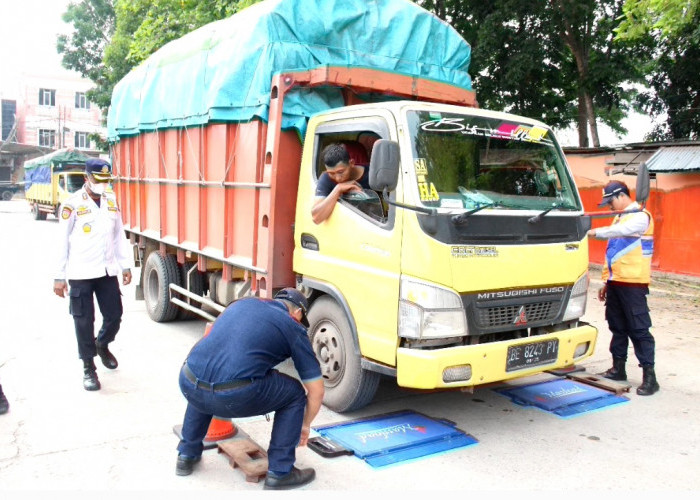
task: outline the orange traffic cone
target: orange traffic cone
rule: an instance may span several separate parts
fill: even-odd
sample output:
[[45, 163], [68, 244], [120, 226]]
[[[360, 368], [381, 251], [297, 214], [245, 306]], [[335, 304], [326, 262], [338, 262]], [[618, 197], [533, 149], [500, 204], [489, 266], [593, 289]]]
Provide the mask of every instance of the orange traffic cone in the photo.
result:
[[205, 337], [209, 334], [213, 324], [212, 322], [207, 322], [205, 326], [205, 330], [203, 336], [204, 337]]
[[213, 416], [206, 436], [203, 441], [205, 445], [230, 438], [236, 435], [237, 429], [232, 423], [230, 419], [226, 419], [221, 417]]

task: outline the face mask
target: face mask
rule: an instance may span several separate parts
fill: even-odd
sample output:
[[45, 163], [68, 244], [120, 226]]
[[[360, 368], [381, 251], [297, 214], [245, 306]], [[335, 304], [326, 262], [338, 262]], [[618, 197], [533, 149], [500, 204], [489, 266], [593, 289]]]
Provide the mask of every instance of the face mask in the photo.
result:
[[107, 184], [105, 183], [98, 183], [88, 182], [88, 188], [95, 194], [100, 195], [104, 194]]

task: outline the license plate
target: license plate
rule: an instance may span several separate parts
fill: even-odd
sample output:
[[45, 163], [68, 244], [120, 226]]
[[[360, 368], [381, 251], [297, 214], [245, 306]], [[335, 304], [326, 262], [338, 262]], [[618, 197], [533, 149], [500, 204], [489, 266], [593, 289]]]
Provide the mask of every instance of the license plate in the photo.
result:
[[558, 356], [558, 338], [544, 341], [528, 343], [509, 347], [507, 352], [506, 371], [508, 372], [520, 369], [546, 364], [556, 360]]

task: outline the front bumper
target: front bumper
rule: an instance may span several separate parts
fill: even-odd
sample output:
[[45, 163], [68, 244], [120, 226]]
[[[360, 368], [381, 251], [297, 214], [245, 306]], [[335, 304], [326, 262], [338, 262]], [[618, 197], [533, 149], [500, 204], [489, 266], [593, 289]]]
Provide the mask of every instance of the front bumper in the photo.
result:
[[[397, 354], [397, 384], [402, 387], [421, 389], [428, 389], [458, 387], [469, 387], [508, 380], [568, 366], [593, 354], [597, 337], [597, 329], [590, 325], [585, 324], [576, 328], [543, 335], [506, 341], [429, 350], [399, 348]], [[547, 339], [559, 339], [558, 359], [546, 364], [529, 367], [513, 371], [506, 371], [506, 360], [508, 347]], [[465, 365], [471, 366], [471, 378], [448, 383], [443, 380], [443, 372], [448, 368]], [[574, 354], [578, 345], [588, 342], [587, 350], [574, 360]]]

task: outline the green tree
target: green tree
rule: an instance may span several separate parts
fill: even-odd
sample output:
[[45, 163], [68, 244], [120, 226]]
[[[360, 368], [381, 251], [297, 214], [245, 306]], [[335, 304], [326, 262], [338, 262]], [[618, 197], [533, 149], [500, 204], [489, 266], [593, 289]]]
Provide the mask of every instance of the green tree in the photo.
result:
[[655, 119], [665, 117], [664, 121], [656, 122], [654, 128], [647, 138], [656, 140], [695, 139], [700, 138], [700, 73], [698, 69], [700, 62], [700, 0], [626, 0], [624, 7], [624, 18], [616, 32], [617, 39], [632, 43], [648, 38], [654, 39], [656, 49], [653, 57], [648, 59], [643, 68], [650, 91], [643, 92], [637, 101], [641, 108]]
[[451, 24], [472, 46], [472, 61], [470, 71], [481, 107], [501, 109], [540, 119], [555, 127], [564, 127], [575, 122], [579, 130], [579, 146], [589, 146], [589, 132], [594, 146], [599, 146], [597, 127], [599, 121], [606, 124], [619, 133], [626, 132], [620, 123], [631, 107], [635, 92], [622, 86], [627, 82], [638, 82], [641, 78], [639, 59], [649, 55], [645, 48], [626, 43], [614, 43], [613, 30], [619, 22], [623, 0], [533, 0], [529, 2], [510, 0], [491, 2], [468, 0], [415, 0], [420, 4]]
[[[62, 65], [66, 68], [77, 72], [94, 83], [96, 87], [87, 92], [87, 97], [101, 108], [105, 109], [108, 105], [111, 96], [110, 73], [103, 63], [104, 52], [113, 35], [115, 23], [115, 14], [112, 0], [82, 0], [76, 3], [71, 2], [62, 17], [65, 22], [74, 27], [69, 35], [59, 35], [57, 39], [57, 52], [62, 55]], [[104, 91], [109, 88], [109, 92]]]
[[59, 36], [56, 49], [63, 55], [62, 63], [64, 67], [74, 70], [95, 83], [95, 88], [88, 92], [88, 97], [105, 111], [109, 107], [113, 87], [133, 68], [165, 44], [207, 23], [227, 17], [260, 0], [82, 0], [77, 3], [71, 3], [62, 19], [73, 26], [72, 34]]

